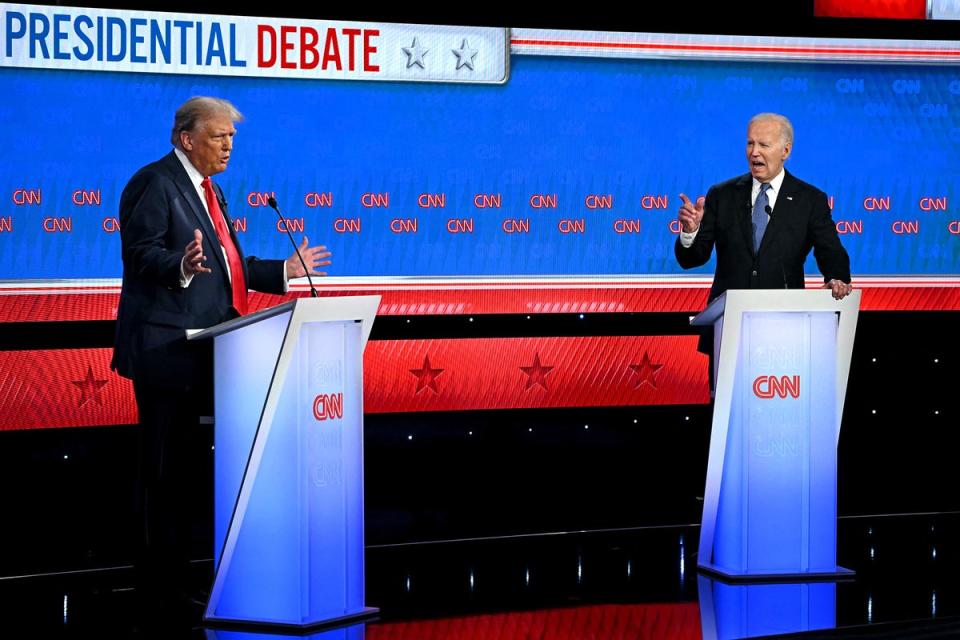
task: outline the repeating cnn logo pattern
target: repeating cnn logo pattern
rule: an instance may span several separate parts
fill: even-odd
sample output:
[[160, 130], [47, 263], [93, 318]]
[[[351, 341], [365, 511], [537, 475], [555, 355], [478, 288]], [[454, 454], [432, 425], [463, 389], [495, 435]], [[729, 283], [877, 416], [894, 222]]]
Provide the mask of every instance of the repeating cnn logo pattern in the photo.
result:
[[765, 399], [771, 399], [775, 397], [786, 398], [789, 396], [793, 398], [799, 398], [801, 388], [799, 375], [789, 376], [781, 376], [761, 375], [756, 378], [753, 383], [753, 392], [758, 398]]
[[318, 394], [313, 401], [313, 415], [317, 421], [338, 420], [343, 418], [343, 392], [332, 394]]

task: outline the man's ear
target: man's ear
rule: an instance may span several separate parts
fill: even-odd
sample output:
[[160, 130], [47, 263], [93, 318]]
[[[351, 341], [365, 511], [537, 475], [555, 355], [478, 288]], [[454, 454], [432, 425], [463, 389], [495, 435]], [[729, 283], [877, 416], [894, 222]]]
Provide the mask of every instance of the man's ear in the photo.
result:
[[182, 131], [179, 133], [180, 137], [181, 148], [186, 151], [192, 151], [193, 147], [192, 139], [190, 133], [186, 131]]

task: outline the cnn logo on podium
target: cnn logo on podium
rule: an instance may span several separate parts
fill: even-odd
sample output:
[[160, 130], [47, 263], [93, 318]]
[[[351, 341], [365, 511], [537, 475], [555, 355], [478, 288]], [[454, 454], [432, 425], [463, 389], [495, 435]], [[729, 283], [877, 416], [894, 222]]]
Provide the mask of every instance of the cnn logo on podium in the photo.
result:
[[788, 376], [781, 376], [761, 375], [756, 378], [753, 383], [753, 392], [758, 398], [765, 399], [771, 399], [775, 397], [786, 398], [789, 396], [793, 398], [799, 398], [800, 394], [800, 375]]
[[320, 394], [315, 397], [313, 403], [313, 415], [317, 421], [322, 421], [342, 419], [343, 415], [343, 392], [333, 394]]

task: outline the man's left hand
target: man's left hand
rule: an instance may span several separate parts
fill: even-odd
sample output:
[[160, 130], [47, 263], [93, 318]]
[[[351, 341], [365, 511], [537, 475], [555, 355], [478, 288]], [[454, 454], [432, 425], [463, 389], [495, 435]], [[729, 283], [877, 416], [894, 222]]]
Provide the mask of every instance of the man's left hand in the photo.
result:
[[[310, 275], [321, 276], [327, 276], [326, 271], [317, 271], [316, 268], [327, 266], [331, 264], [330, 258], [331, 254], [324, 245], [320, 245], [311, 247], [308, 246], [308, 239], [305, 235], [299, 247], [304, 262], [309, 270]], [[286, 260], [286, 275], [288, 280], [296, 278], [305, 277], [306, 273], [296, 253], [295, 253]]]
[[831, 289], [833, 297], [838, 300], [842, 299], [851, 293], [853, 289], [852, 285], [841, 281], [842, 280], [833, 279], [823, 285], [823, 289]]

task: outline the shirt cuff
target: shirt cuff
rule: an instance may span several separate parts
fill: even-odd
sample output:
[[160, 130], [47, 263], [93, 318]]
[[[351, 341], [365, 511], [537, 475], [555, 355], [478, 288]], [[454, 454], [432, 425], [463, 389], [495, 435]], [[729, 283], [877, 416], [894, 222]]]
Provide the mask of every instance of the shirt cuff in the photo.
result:
[[699, 226], [698, 229], [694, 231], [689, 233], [681, 231], [680, 234], [680, 241], [681, 245], [685, 248], [691, 247], [697, 234], [699, 230]]
[[185, 256], [181, 259], [180, 270], [180, 284], [181, 288], [187, 288], [190, 284], [195, 274], [186, 274], [184, 267], [185, 263]]

